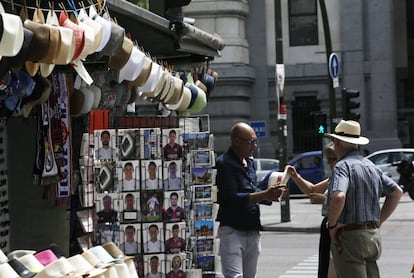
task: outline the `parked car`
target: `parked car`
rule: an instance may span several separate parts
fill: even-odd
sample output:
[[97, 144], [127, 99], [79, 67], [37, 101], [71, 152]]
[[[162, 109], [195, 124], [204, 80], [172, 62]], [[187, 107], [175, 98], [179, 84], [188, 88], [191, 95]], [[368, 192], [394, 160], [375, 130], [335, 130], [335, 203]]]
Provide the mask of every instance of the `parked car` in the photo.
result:
[[[324, 176], [323, 168], [322, 155], [322, 151], [311, 151], [302, 153], [287, 162], [287, 164], [294, 166], [299, 174], [304, 178], [308, 180], [313, 183], [316, 183], [322, 180]], [[288, 185], [290, 194], [304, 194], [298, 187], [292, 179], [289, 179]], [[266, 172], [262, 179], [258, 179], [259, 183], [259, 188], [267, 185], [268, 178], [272, 172], [276, 171], [274, 170]]]
[[[305, 179], [313, 183], [319, 182], [324, 178], [322, 155], [322, 151], [311, 151], [309, 152], [305, 152], [300, 154], [286, 163], [293, 166], [294, 166], [299, 174]], [[290, 194], [304, 194], [295, 183], [293, 179], [289, 179], [288, 185]]]
[[374, 152], [366, 157], [372, 161], [376, 165], [385, 173], [389, 176], [395, 181], [398, 182], [399, 178], [399, 174], [397, 171], [397, 167], [392, 165], [393, 162], [397, 162], [403, 159], [410, 160], [414, 159], [414, 148], [397, 148], [393, 149], [387, 149], [381, 150]]
[[254, 158], [254, 163], [256, 171], [257, 181], [258, 181], [262, 180], [265, 175], [270, 171], [279, 171], [279, 165], [280, 161], [276, 159], [262, 158]]

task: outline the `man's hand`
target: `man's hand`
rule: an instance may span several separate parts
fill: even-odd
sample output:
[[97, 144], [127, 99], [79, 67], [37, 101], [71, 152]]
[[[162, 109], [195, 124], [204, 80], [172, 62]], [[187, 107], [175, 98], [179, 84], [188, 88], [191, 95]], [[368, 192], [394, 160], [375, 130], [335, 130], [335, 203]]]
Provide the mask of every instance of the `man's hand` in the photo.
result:
[[313, 204], [323, 204], [325, 202], [326, 198], [327, 197], [323, 194], [319, 193], [311, 193], [309, 194], [310, 202]]
[[267, 191], [267, 195], [269, 199], [269, 200], [278, 202], [286, 196], [287, 192], [287, 186], [285, 185], [276, 184], [271, 186], [265, 191]]

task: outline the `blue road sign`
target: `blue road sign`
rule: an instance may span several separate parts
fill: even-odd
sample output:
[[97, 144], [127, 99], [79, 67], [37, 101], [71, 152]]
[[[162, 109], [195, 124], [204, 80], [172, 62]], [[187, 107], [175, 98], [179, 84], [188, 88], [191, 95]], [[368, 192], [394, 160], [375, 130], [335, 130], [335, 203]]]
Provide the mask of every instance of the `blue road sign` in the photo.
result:
[[252, 127], [255, 132], [257, 137], [265, 137], [266, 135], [266, 122], [264, 121], [253, 121], [255, 122], [250, 122], [250, 126]]
[[329, 72], [331, 76], [333, 79], [338, 77], [339, 73], [339, 61], [338, 57], [336, 53], [331, 53], [330, 57], [329, 58]]

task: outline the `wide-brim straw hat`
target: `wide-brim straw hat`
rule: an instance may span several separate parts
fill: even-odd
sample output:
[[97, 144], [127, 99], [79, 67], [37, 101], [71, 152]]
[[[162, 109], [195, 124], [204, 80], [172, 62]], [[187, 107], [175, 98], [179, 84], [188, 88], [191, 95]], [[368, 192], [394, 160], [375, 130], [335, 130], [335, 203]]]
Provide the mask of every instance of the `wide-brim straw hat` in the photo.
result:
[[145, 54], [135, 47], [132, 47], [132, 49], [129, 58], [124, 66], [119, 70], [118, 79], [118, 83], [120, 83], [125, 80], [130, 81], [135, 80], [138, 76], [143, 66], [144, 58], [145, 58]]
[[24, 38], [23, 24], [19, 16], [7, 13], [0, 13], [0, 18], [3, 31], [1, 36], [0, 43], [0, 56], [5, 56], [10, 57], [14, 56], [18, 54], [23, 44]]
[[85, 276], [90, 277], [97, 277], [102, 278], [104, 277], [103, 272], [104, 274], [107, 270], [104, 268], [96, 268], [87, 261], [82, 255], [78, 254], [71, 257], [67, 258], [68, 262], [72, 265], [77, 272], [81, 273]]
[[330, 138], [334, 138], [351, 144], [360, 145], [365, 145], [369, 143], [369, 139], [360, 135], [360, 125], [358, 122], [351, 120], [341, 120], [338, 124], [335, 129], [335, 132], [331, 134], [326, 134], [324, 135]]
[[109, 68], [117, 70], [120, 70], [125, 66], [129, 59], [131, 55], [134, 46], [132, 41], [127, 37], [123, 37], [123, 43], [121, 49], [114, 55], [109, 57], [108, 66]]

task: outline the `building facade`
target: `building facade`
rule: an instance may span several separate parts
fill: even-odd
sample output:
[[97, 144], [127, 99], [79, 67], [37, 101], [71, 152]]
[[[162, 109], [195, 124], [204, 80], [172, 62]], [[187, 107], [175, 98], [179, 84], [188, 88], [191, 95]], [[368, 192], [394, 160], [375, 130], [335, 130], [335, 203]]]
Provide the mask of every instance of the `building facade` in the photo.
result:
[[[360, 91], [359, 102], [360, 121], [363, 134], [371, 139], [368, 150], [373, 151], [384, 148], [412, 146], [413, 121], [410, 92], [413, 86], [410, 77], [412, 73], [409, 52], [412, 32], [409, 23], [413, 21], [409, 11], [414, 9], [409, 1], [325, 1], [333, 52], [337, 53], [340, 61], [339, 87], [335, 88], [335, 101], [331, 104], [329, 96], [331, 81], [327, 68], [327, 55], [325, 49], [325, 38], [320, 6], [320, 1], [280, 0], [280, 7], [283, 47], [283, 59], [285, 70], [285, 100], [287, 104], [287, 156], [320, 148], [320, 139], [315, 139], [316, 127], [312, 116], [316, 113], [325, 113], [330, 117], [332, 106], [336, 107], [333, 122], [342, 117], [341, 88], [348, 88]], [[224, 39], [226, 46], [221, 56], [213, 61], [214, 68], [221, 75], [217, 87], [209, 100], [206, 112], [210, 115], [212, 131], [215, 135], [215, 148], [218, 153], [225, 151], [229, 143], [229, 130], [236, 121], [264, 121], [266, 125], [266, 136], [260, 137], [257, 157], [278, 157], [278, 128], [277, 124], [278, 104], [275, 82], [276, 49], [275, 22], [277, 22], [278, 1], [268, 0], [246, 1], [194, 0], [185, 10], [185, 16], [196, 18], [195, 25], [212, 33], [217, 33]]]

